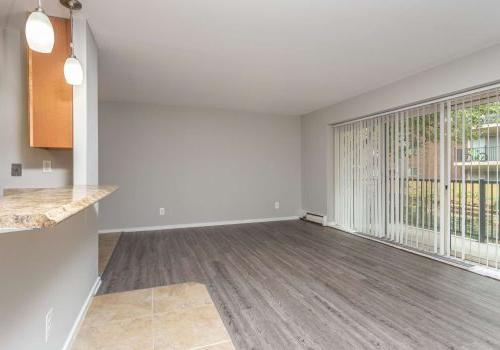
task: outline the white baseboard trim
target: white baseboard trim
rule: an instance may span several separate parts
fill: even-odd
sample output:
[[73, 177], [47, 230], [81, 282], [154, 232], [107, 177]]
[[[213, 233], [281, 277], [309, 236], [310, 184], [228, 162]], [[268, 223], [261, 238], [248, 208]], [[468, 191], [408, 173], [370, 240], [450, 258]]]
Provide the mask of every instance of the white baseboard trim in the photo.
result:
[[91, 303], [93, 297], [97, 292], [101, 284], [101, 278], [98, 276], [88, 295], [70, 331], [63, 346], [62, 350], [70, 350], [74, 340], [77, 334], [81, 324], [84, 318]]
[[171, 229], [203, 227], [216, 226], [230, 225], [252, 223], [270, 222], [277, 221], [295, 220], [299, 219], [299, 216], [291, 216], [287, 217], [279, 217], [267, 218], [251, 219], [235, 220], [225, 221], [207, 222], [201, 223], [179, 224], [170, 225], [154, 226], [135, 227], [123, 228], [109, 229], [99, 230], [99, 234], [119, 232], [131, 232], [150, 231], [167, 230]]

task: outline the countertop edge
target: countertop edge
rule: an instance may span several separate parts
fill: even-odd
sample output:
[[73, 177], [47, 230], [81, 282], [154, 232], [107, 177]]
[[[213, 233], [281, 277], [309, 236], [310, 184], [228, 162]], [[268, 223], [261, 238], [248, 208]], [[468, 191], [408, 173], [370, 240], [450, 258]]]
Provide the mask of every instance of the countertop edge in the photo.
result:
[[66, 204], [51, 209], [44, 213], [21, 215], [5, 215], [3, 220], [0, 214], [0, 222], [9, 222], [8, 227], [0, 227], [0, 233], [15, 231], [41, 229], [53, 227], [72, 216], [77, 214], [84, 210], [118, 190], [118, 186], [105, 186], [95, 191], [95, 193], [90, 194]]
[[[46, 220], [43, 224], [33, 228], [49, 228], [54, 226], [58, 224], [71, 216], [75, 215], [115, 192], [119, 188], [115, 187], [110, 189], [105, 193], [99, 193], [95, 195], [88, 196], [72, 203], [64, 205], [60, 208], [54, 209], [50, 211], [45, 214]], [[56, 212], [63, 210], [63, 214], [59, 214]], [[73, 207], [78, 206], [78, 209]]]

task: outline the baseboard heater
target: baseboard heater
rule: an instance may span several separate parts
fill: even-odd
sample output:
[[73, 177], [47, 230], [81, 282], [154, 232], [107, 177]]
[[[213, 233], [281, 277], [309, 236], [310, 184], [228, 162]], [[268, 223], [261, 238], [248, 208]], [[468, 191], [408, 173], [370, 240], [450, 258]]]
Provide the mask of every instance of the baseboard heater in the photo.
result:
[[311, 222], [322, 225], [322, 226], [326, 226], [326, 216], [316, 214], [307, 212], [302, 218], [303, 220]]

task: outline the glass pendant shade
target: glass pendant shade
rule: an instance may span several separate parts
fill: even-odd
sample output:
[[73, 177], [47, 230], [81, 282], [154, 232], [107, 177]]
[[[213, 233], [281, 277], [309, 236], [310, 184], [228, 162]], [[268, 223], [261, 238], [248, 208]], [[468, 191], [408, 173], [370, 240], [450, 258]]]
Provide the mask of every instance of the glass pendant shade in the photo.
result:
[[83, 70], [80, 62], [75, 56], [71, 56], [66, 59], [64, 66], [64, 74], [66, 82], [71, 85], [78, 85], [82, 84], [83, 80]]
[[51, 53], [54, 45], [54, 31], [51, 23], [48, 17], [41, 8], [39, 8], [30, 14], [26, 22], [25, 31], [27, 42], [30, 49], [37, 52], [44, 53]]

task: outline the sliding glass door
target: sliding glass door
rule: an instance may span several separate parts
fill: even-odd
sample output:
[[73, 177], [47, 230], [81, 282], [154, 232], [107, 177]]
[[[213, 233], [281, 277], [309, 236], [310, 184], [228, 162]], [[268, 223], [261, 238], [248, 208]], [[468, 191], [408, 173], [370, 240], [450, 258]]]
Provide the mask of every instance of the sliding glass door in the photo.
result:
[[420, 250], [470, 260], [498, 268], [499, 204], [499, 174], [500, 144], [499, 140], [500, 106], [498, 91], [494, 90], [458, 98], [445, 100], [345, 124], [334, 126], [334, 220], [336, 225], [342, 229], [369, 235]]
[[499, 256], [499, 240], [500, 218], [499, 204], [500, 200], [499, 185], [500, 145], [499, 141], [500, 111], [499, 95], [498, 90], [467, 96], [449, 102], [451, 127], [450, 146], [452, 150], [452, 158], [450, 162], [451, 194], [450, 213], [451, 255], [455, 257], [468, 260], [498, 268]]

